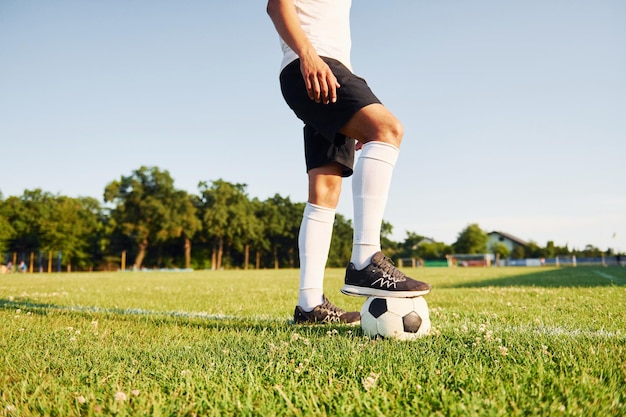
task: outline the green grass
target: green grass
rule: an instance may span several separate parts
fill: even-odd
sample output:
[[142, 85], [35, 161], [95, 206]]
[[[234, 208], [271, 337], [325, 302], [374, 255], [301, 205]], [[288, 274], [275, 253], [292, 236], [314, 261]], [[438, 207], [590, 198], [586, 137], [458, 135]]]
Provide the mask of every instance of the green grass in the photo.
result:
[[[413, 342], [367, 339], [358, 328], [335, 326], [294, 326], [289, 323], [297, 296], [298, 273], [294, 270], [233, 271], [8, 275], [0, 276], [0, 416], [45, 415], [354, 415], [442, 415], [552, 415], [615, 416], [626, 414], [626, 268], [441, 268], [406, 270], [413, 275], [434, 285], [428, 297], [434, 334]], [[331, 300], [345, 308], [359, 309], [364, 299], [340, 295], [343, 270], [327, 270], [326, 292]]]

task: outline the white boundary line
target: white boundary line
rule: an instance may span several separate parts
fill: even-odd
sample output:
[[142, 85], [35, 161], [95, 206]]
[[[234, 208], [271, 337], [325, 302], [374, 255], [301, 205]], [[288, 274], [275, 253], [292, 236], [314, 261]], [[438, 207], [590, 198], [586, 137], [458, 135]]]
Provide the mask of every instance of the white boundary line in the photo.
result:
[[593, 272], [601, 277], [609, 280], [615, 282], [622, 282], [625, 280], [624, 279], [616, 277], [613, 276], [607, 273], [600, 271], [594, 270]]
[[73, 312], [88, 312], [100, 314], [111, 314], [165, 317], [174, 317], [191, 319], [196, 318], [218, 321], [221, 320], [225, 321], [232, 320], [246, 320], [272, 322], [286, 322], [288, 319], [281, 319], [265, 316], [242, 316], [219, 314], [213, 314], [202, 312], [168, 311], [147, 310], [138, 308], [109, 308], [78, 306], [61, 306], [43, 303], [19, 302], [9, 302], [5, 303], [0, 303], [7, 307], [12, 304], [17, 308], [40, 310], [51, 310]]
[[[27, 302], [23, 303], [10, 301], [1, 304], [8, 306], [12, 304], [17, 308], [40, 310], [47, 310], [85, 312], [100, 314], [112, 314], [163, 317], [171, 317], [191, 319], [195, 318], [216, 321], [255, 321], [281, 323], [287, 323], [291, 321], [287, 318], [279, 318], [264, 316], [240, 316], [220, 314], [211, 314], [204, 312], [166, 311], [147, 310], [136, 308], [108, 308], [77, 306], [60, 306]], [[568, 329], [563, 327], [543, 326], [522, 326], [487, 326], [488, 330], [492, 330], [494, 338], [498, 333], [529, 334], [578, 338], [607, 339], [626, 338], [626, 333], [619, 331], [596, 330]], [[450, 325], [438, 329], [452, 329]]]
[[[595, 330], [575, 329], [570, 329], [559, 326], [543, 326], [539, 325], [535, 326], [529, 325], [507, 326], [497, 326], [486, 325], [484, 331], [478, 328], [468, 329], [464, 333], [475, 336], [482, 335], [490, 333], [492, 339], [505, 336], [508, 334], [559, 337], [566, 337], [574, 339], [580, 338], [601, 339], [624, 339], [626, 342], [626, 333], [620, 330], [614, 331], [608, 331], [604, 329]], [[458, 330], [458, 328], [448, 325], [441, 327], [437, 325], [432, 326], [440, 332], [450, 330]]]
[[535, 327], [527, 326], [514, 326], [509, 328], [503, 327], [502, 329], [503, 333], [527, 333], [550, 336], [563, 336], [575, 338], [581, 337], [609, 339], [616, 338], [626, 338], [626, 335], [619, 330], [615, 332], [607, 331], [603, 329], [597, 330], [568, 329], [560, 327], [542, 326]]

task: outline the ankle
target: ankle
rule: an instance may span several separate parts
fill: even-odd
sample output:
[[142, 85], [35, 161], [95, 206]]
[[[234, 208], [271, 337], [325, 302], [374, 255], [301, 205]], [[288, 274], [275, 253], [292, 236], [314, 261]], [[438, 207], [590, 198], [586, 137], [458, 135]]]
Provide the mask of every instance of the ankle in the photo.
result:
[[369, 265], [371, 262], [373, 255], [380, 251], [380, 246], [372, 245], [357, 245], [353, 245], [351, 258], [350, 262], [354, 265], [357, 270], [361, 270]]
[[300, 289], [299, 294], [298, 301], [298, 305], [306, 312], [310, 312], [316, 307], [323, 304], [324, 300], [323, 289], [309, 288], [307, 289]]

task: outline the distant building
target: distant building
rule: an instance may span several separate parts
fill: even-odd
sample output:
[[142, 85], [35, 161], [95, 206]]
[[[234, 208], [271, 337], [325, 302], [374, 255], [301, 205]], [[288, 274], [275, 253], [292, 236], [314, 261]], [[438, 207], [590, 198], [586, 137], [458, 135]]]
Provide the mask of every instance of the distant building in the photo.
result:
[[493, 231], [488, 234], [488, 238], [487, 247], [491, 250], [492, 245], [496, 243], [501, 243], [505, 245], [511, 253], [513, 252], [516, 247], [520, 247], [525, 248], [528, 244], [527, 242], [510, 234], [498, 231]]

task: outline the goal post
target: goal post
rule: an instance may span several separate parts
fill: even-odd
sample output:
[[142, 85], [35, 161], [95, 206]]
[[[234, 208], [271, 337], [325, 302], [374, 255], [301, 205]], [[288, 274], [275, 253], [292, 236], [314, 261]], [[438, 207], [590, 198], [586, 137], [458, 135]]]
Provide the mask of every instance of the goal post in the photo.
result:
[[577, 267], [577, 259], [575, 255], [560, 255], [553, 258], [549, 258], [545, 259], [545, 265], [555, 266], [557, 267], [570, 266]]
[[450, 267], [487, 267], [492, 265], [493, 261], [493, 254], [487, 253], [482, 254], [457, 254], [447, 255], [448, 265]]

